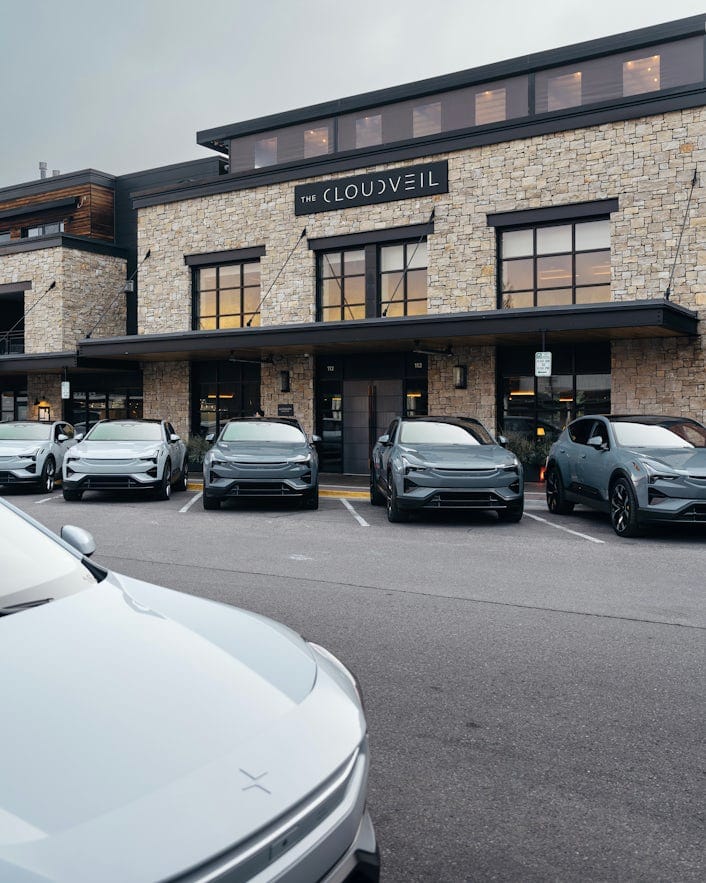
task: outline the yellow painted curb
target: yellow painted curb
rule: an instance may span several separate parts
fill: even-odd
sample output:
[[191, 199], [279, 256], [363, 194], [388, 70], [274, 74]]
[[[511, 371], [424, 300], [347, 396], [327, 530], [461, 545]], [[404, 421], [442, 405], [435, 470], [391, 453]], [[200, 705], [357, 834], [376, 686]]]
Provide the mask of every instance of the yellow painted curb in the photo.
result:
[[342, 498], [365, 499], [369, 499], [369, 492], [340, 490], [324, 490], [320, 489], [319, 495], [323, 497]]

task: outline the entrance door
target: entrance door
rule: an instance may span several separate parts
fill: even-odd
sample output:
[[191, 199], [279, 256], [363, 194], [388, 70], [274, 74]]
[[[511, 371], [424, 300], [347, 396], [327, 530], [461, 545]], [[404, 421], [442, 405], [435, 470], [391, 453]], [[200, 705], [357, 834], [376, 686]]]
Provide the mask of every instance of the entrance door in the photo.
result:
[[343, 472], [351, 474], [368, 474], [370, 455], [374, 444], [378, 437], [384, 433], [393, 418], [400, 415], [402, 411], [403, 382], [400, 378], [387, 380], [343, 380], [343, 421], [345, 429], [343, 444]]

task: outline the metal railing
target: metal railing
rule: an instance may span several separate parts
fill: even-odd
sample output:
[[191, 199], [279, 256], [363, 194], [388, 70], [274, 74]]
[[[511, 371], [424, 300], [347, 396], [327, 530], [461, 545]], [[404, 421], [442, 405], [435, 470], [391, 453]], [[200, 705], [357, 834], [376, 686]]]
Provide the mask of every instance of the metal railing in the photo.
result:
[[24, 353], [24, 331], [18, 331], [6, 332], [0, 331], [0, 356], [5, 355], [20, 354]]

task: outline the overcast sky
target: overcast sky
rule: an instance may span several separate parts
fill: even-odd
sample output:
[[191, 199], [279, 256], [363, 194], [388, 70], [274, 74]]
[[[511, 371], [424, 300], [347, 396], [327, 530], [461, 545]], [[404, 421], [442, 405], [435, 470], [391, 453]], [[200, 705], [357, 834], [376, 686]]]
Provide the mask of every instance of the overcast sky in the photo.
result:
[[650, 0], [152, 0], [0, 0], [0, 122], [2, 134], [0, 187], [37, 179], [40, 159], [64, 173], [90, 167], [115, 175], [206, 156], [209, 152], [195, 144], [195, 131], [451, 72], [697, 14], [705, 10], [703, 2]]

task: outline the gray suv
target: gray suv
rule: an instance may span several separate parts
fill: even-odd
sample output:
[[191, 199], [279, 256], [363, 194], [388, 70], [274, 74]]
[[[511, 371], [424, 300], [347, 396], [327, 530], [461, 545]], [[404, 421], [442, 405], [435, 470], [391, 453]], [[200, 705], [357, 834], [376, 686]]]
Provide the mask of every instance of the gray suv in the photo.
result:
[[609, 514], [614, 532], [621, 537], [638, 536], [646, 524], [665, 522], [706, 522], [706, 427], [691, 418], [650, 415], [605, 416], [595, 415], [580, 418], [570, 423], [550, 450], [546, 467], [546, 497], [549, 510], [556, 514], [569, 514], [578, 502]]

